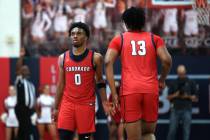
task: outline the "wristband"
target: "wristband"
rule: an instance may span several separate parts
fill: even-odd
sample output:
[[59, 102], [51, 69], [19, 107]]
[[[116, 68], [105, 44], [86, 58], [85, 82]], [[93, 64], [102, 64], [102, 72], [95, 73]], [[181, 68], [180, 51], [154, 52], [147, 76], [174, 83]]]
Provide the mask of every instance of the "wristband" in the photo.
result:
[[97, 83], [97, 87], [98, 89], [105, 88], [106, 88], [106, 84], [101, 82], [102, 83]]

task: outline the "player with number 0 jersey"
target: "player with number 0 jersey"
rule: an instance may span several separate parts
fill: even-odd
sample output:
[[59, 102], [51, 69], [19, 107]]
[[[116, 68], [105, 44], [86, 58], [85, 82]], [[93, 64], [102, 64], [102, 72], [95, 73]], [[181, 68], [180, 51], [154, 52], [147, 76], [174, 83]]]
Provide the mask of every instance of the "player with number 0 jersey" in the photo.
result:
[[53, 112], [53, 117], [56, 122], [57, 119], [57, 126], [60, 140], [73, 140], [74, 133], [77, 132], [79, 135], [79, 140], [90, 140], [91, 133], [95, 132], [95, 83], [99, 90], [104, 110], [108, 115], [111, 111], [111, 107], [108, 103], [105, 90], [106, 86], [102, 76], [102, 72], [103, 60], [101, 55], [92, 51], [87, 49], [86, 45], [90, 34], [89, 28], [87, 24], [81, 22], [77, 22], [72, 24], [69, 30], [70, 37], [72, 42], [72, 49], [67, 51], [59, 57], [59, 79], [58, 83], [56, 96], [55, 101], [55, 108]]

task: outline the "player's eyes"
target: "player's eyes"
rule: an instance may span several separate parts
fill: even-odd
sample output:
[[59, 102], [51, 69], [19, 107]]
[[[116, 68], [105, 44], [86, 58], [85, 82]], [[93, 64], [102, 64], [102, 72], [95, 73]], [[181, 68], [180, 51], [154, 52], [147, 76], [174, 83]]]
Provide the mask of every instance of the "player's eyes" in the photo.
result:
[[72, 31], [71, 36], [78, 35], [84, 34], [81, 32], [75, 32], [77, 33], [73, 32]]

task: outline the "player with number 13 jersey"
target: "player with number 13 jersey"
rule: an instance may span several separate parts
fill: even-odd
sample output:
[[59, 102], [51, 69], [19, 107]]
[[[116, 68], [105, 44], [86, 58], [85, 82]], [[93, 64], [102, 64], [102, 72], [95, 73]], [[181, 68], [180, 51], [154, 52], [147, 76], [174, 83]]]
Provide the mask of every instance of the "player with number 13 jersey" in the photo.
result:
[[[145, 32], [143, 29], [146, 19], [144, 9], [136, 7], [131, 7], [126, 9], [122, 15], [122, 20], [126, 27], [127, 31], [113, 38], [109, 45], [108, 49], [106, 53], [105, 60], [106, 75], [111, 91], [114, 106], [118, 108], [118, 103], [120, 98], [120, 112], [125, 124], [125, 128], [127, 136], [127, 139], [140, 139], [155, 140], [155, 136], [154, 134], [156, 126], [158, 115], [158, 91], [165, 87], [165, 81], [168, 74], [170, 70], [172, 60], [170, 54], [169, 54], [162, 38], [149, 32]], [[121, 76], [121, 85], [120, 96], [119, 100], [115, 89], [114, 80], [113, 65], [118, 56], [120, 56], [121, 66], [122, 71]], [[157, 64], [157, 60], [159, 57], [161, 64], [162, 68], [161, 69], [160, 77], [158, 80]]]
[[157, 58], [156, 60], [157, 55], [156, 51], [159, 47], [163, 47], [165, 46], [164, 42], [162, 38], [149, 32], [126, 32], [121, 35], [115, 37], [110, 43], [109, 48], [117, 51], [120, 53], [122, 65], [122, 76], [123, 82], [121, 83], [122, 85], [123, 92], [121, 92], [121, 95], [125, 95], [139, 93], [151, 93], [158, 94], [158, 87], [157, 66]]

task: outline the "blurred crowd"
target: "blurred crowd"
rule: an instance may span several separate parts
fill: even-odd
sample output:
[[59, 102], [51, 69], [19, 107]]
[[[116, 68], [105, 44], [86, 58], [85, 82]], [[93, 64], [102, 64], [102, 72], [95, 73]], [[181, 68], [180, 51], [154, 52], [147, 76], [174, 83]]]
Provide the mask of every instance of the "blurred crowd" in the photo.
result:
[[[69, 48], [71, 43], [68, 37], [68, 29], [72, 22], [77, 22], [79, 21], [87, 23], [91, 26], [92, 35], [89, 41], [89, 48], [93, 49], [102, 53], [103, 55], [106, 51], [106, 48], [111, 38], [115, 35], [125, 30], [120, 20], [121, 13], [128, 7], [138, 5], [144, 7], [145, 5], [140, 4], [141, 0], [22, 0], [22, 8], [21, 12], [22, 18], [21, 22], [22, 38], [22, 46], [25, 47], [29, 56], [57, 56]], [[146, 9], [147, 19], [147, 23], [145, 27], [145, 31], [151, 31], [156, 34], [161, 35], [165, 40], [167, 46], [172, 53], [185, 54], [210, 55], [210, 34], [206, 31], [210, 30], [210, 26], [204, 26], [198, 25], [197, 19], [198, 15], [196, 11], [191, 9], [180, 9], [173, 8], [169, 9]]]
[[171, 8], [167, 9], [152, 9], [148, 10], [147, 17], [147, 19], [146, 30], [151, 31], [156, 34], [160, 35], [165, 39], [166, 45], [169, 50], [172, 54], [185, 55], [209, 55], [210, 53], [210, 35], [208, 31], [210, 30], [210, 26], [208, 25], [200, 24], [198, 19], [200, 19], [200, 18], [204, 20], [204, 14], [201, 15], [199, 12], [191, 8], [180, 9], [176, 8]]
[[48, 56], [55, 56], [66, 50], [71, 42], [68, 38], [68, 29], [72, 22], [79, 22], [79, 21], [87, 23], [91, 26], [92, 35], [90, 39], [89, 44], [90, 48], [101, 51], [103, 51], [109, 40], [112, 36], [118, 32], [122, 32], [123, 30], [120, 24], [120, 14], [124, 11], [125, 7], [125, 2], [123, 1], [111, 0], [107, 1], [103, 0], [65, 0], [42, 0], [38, 1], [26, 0], [22, 0], [22, 46], [24, 46], [30, 56], [37, 56], [41, 55]]

